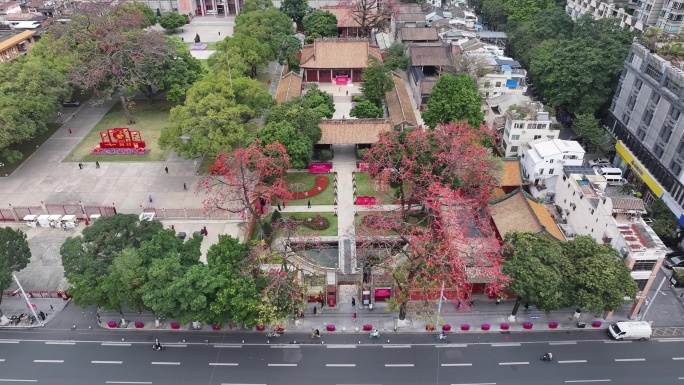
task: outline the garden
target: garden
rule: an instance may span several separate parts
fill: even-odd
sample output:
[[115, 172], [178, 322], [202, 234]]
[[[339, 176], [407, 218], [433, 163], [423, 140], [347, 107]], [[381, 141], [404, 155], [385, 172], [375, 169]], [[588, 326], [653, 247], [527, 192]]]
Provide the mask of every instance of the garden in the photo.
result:
[[[98, 161], [102, 162], [149, 161], [162, 161], [168, 156], [170, 149], [163, 150], [158, 146], [158, 141], [162, 128], [168, 125], [169, 111], [176, 103], [160, 100], [149, 106], [145, 100], [137, 100], [132, 112], [136, 124], [131, 125], [127, 124], [127, 120], [120, 103], [116, 103], [110, 110], [80, 142], [65, 159], [66, 161], [79, 162], [93, 162]], [[97, 147], [101, 140], [100, 133], [116, 127], [127, 127], [132, 131], [138, 131], [148, 150], [146, 154], [135, 154], [125, 155], [119, 154], [93, 155], [93, 149]]]
[[312, 174], [304, 172], [287, 173], [286, 181], [289, 191], [296, 193], [310, 191], [315, 189], [317, 185], [316, 178], [327, 178], [327, 187], [318, 194], [313, 196], [300, 199], [294, 199], [289, 202], [288, 205], [297, 206], [305, 206], [310, 201], [312, 205], [332, 205], [334, 202], [334, 173], [322, 174]]

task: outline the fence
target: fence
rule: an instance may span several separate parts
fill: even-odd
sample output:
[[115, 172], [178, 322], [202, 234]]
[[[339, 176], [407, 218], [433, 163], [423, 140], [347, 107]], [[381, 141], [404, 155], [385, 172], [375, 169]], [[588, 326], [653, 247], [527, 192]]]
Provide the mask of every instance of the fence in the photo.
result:
[[[63, 298], [64, 291], [26, 291], [27, 296], [31, 298]], [[8, 298], [13, 297], [21, 297], [21, 292], [6, 291], [2, 291], [2, 297]]]

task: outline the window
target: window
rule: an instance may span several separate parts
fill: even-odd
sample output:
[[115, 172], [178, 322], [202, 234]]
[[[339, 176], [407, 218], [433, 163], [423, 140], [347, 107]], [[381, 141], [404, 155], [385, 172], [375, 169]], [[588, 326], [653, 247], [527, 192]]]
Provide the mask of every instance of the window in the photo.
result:
[[623, 115], [623, 124], [627, 125], [629, 124], [630, 116], [628, 112], [625, 112]]
[[659, 158], [663, 155], [664, 151], [662, 146], [660, 144], [656, 144], [654, 147], [654, 154], [655, 154], [657, 158]]
[[512, 135], [511, 138], [511, 140], [518, 140], [520, 139], [520, 135]]
[[548, 174], [551, 175], [555, 174], [555, 169], [550, 169]]
[[514, 123], [514, 129], [524, 129], [525, 127], [525, 123]]
[[659, 103], [661, 97], [660, 94], [655, 91], [653, 91], [650, 98], [650, 102], [656, 105]]
[[662, 79], [663, 74], [657, 69], [656, 68], [649, 64], [646, 69], [646, 74], [658, 82]]
[[544, 169], [542, 168], [543, 169], [539, 169], [538, 173], [539, 175], [543, 175], [544, 173]]
[[677, 154], [678, 154], [680, 158], [684, 159], [684, 139], [679, 145], [677, 150]]
[[670, 168], [675, 175], [678, 176], [681, 172], [682, 168], [681, 165], [680, 165], [674, 161], [673, 160], [670, 164]]
[[629, 96], [627, 103], [627, 108], [631, 111], [634, 107], [637, 97], [635, 94], [633, 94]]
[[641, 79], [635, 79], [634, 84], [634, 89], [639, 90], [641, 89], [643, 83]]
[[637, 279], [639, 280], [635, 280], [635, 281], [637, 284], [639, 291], [643, 291], [645, 289], [648, 282], [648, 279]]
[[652, 6], [651, 4], [647, 4], [646, 9], [646, 11], [651, 11], [652, 7]]
[[634, 265], [632, 269], [632, 271], [652, 271], [656, 264], [656, 260], [637, 260]]
[[555, 160], [554, 159], [550, 159], [549, 162], [549, 163], [553, 164], [551, 163], [554, 163]]
[[511, 151], [513, 153], [517, 154], [518, 150], [518, 146], [511, 146], [510, 152]]
[[535, 135], [534, 138], [534, 140], [542, 138], [542, 135]]
[[665, 123], [662, 128], [659, 134], [659, 137], [664, 143], [668, 143], [672, 135], [673, 129], [672, 125], [668, 123]]
[[495, 85], [495, 87], [501, 87], [501, 82], [496, 82]]
[[680, 110], [676, 108], [671, 106], [669, 111], [668, 114], [669, 117], [676, 122], [679, 118], [681, 114], [681, 112]]
[[647, 109], [642, 117], [642, 121], [644, 125], [644, 126], [648, 127], [651, 123], [653, 116], [653, 112], [649, 109]]
[[640, 128], [639, 128], [637, 133], [637, 137], [638, 137], [640, 141], [642, 141], [644, 140], [646, 135], [646, 131], [644, 129]]

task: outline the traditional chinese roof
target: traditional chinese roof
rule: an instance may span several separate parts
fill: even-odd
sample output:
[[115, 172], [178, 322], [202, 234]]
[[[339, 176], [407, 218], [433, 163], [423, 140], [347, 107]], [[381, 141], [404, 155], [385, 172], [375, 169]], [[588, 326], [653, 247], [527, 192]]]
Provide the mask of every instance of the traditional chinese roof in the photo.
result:
[[386, 94], [386, 103], [390, 119], [394, 128], [400, 125], [416, 127], [418, 124], [404, 80], [398, 74], [393, 74], [393, 77], [395, 88]]
[[19, 43], [35, 35], [36, 32], [27, 30], [10, 37], [0, 42], [0, 52]]
[[490, 202], [489, 212], [500, 236], [503, 237], [510, 232], [528, 232], [545, 236], [552, 240], [565, 241], [565, 238], [548, 211], [544, 205], [539, 203], [531, 196], [521, 189], [517, 189], [503, 197]]
[[423, 28], [424, 27], [413, 28], [405, 27], [400, 30], [401, 41], [435, 41], [440, 40], [436, 28], [427, 27]]
[[302, 90], [302, 76], [293, 72], [289, 72], [280, 79], [276, 93], [276, 97], [277, 105], [297, 97], [301, 96]]
[[414, 45], [409, 48], [409, 52], [412, 66], [446, 66], [450, 65], [450, 60], [447, 52], [447, 48], [442, 46], [424, 46]]
[[37, 13], [11, 13], [6, 16], [6, 21], [41, 21], [45, 19], [46, 17], [41, 14]]
[[378, 139], [380, 133], [390, 131], [394, 128], [389, 120], [381, 119], [357, 119], [329, 120], [323, 119], [319, 125], [322, 132], [322, 137], [318, 144], [368, 144], [375, 143]]
[[503, 176], [501, 181], [500, 186], [504, 187], [517, 186], [522, 186], [524, 182], [520, 168], [520, 160], [517, 158], [503, 158]]
[[302, 50], [302, 56], [300, 67], [304, 69], [364, 68], [368, 67], [370, 57], [375, 57], [382, 61], [380, 50], [377, 46], [372, 46], [367, 40], [359, 39], [329, 38], [324, 39], [316, 39], [313, 44], [304, 46]]
[[20, 5], [19, 2], [15, 1], [8, 1], [8, 2], [1, 4], [0, 5], [0, 12], [3, 12], [8, 10], [9, 9], [17, 7]]

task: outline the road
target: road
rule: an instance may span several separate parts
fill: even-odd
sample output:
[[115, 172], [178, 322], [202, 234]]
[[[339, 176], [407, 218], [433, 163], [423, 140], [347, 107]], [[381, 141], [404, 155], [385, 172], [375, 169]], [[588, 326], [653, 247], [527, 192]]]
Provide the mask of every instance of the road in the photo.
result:
[[[129, 333], [121, 339], [121, 334], [98, 330], [74, 332], [39, 330], [35, 331], [0, 333], [0, 383], [17, 384], [85, 385], [104, 384], [223, 385], [248, 384], [309, 384], [313, 385], [370, 384], [498, 385], [531, 384], [547, 385], [576, 383], [661, 384], [684, 383], [684, 368], [679, 361], [684, 360], [684, 339], [656, 339], [646, 342], [616, 342], [608, 340], [603, 333], [523, 333], [507, 335], [499, 333], [450, 336], [448, 343], [435, 343], [433, 335], [383, 335], [381, 340], [369, 340], [367, 335], [324, 335], [324, 345], [317, 340], [313, 343], [304, 335], [285, 335], [266, 344], [264, 336], [253, 333], [214, 335], [206, 344], [195, 334], [183, 344], [181, 333], [164, 333], [159, 336], [168, 348], [159, 353], [150, 349], [155, 334]], [[548, 351], [555, 353], [556, 363], [541, 362], [539, 356]], [[57, 333], [62, 334], [62, 339], [50, 339]]]

